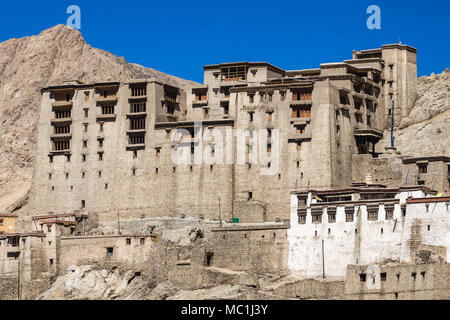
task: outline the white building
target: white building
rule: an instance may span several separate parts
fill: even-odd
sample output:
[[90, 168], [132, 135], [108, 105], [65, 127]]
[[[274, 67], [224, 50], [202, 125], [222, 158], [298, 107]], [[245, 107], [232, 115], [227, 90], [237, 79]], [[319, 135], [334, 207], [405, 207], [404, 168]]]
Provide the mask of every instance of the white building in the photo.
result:
[[422, 186], [387, 189], [382, 186], [358, 186], [346, 189], [317, 191], [315, 190], [293, 192], [291, 196], [291, 227], [288, 232], [289, 250], [288, 267], [292, 271], [306, 277], [345, 277], [347, 265], [366, 265], [387, 260], [402, 262], [420, 262], [441, 260], [449, 261], [448, 236], [450, 214], [449, 209], [450, 198], [436, 197], [436, 192]]

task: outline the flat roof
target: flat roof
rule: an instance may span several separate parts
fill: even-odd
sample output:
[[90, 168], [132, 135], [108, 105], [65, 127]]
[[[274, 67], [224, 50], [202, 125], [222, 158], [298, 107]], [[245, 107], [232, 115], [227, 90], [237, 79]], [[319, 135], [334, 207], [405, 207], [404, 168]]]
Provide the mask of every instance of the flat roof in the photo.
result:
[[407, 204], [414, 203], [423, 203], [442, 202], [450, 202], [450, 197], [432, 197], [430, 198], [408, 198], [406, 201]]
[[263, 67], [267, 67], [272, 70], [282, 74], [284, 74], [286, 71], [267, 62], [254, 62], [243, 61], [239, 62], [234, 62], [222, 63], [218, 64], [206, 65], [204, 66], [204, 70], [215, 69], [219, 69], [223, 67], [242, 66], [253, 67], [257, 67], [261, 66]]
[[301, 190], [295, 190], [290, 193], [292, 194], [302, 194], [315, 193], [335, 195], [341, 194], [364, 193], [399, 193], [403, 191], [407, 191], [420, 190], [430, 194], [437, 194], [437, 191], [436, 191], [424, 186], [403, 186], [398, 188], [391, 188], [389, 189], [381, 187], [374, 188], [368, 187], [351, 187], [345, 188], [327, 189], [319, 190], [321, 189]]
[[0, 213], [0, 218], [3, 217], [7, 217], [16, 218], [19, 216], [15, 214], [4, 213]]
[[403, 164], [407, 164], [414, 163], [422, 161], [435, 162], [445, 162], [450, 163], [450, 157], [444, 156], [430, 156], [428, 157], [414, 157], [406, 158], [402, 160]]

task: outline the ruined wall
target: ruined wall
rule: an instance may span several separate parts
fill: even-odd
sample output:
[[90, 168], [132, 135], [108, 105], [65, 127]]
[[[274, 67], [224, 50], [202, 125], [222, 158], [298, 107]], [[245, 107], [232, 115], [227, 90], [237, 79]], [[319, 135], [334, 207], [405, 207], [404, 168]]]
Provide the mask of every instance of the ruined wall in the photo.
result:
[[450, 271], [449, 264], [392, 264], [394, 265], [368, 266], [348, 266], [347, 275], [345, 283], [345, 295], [346, 299], [377, 300], [383, 300], [387, 299], [392, 300], [428, 300], [449, 299]]
[[58, 268], [60, 274], [65, 273], [68, 267], [72, 265], [86, 265], [93, 264], [113, 266], [139, 270], [155, 277], [163, 277], [164, 272], [165, 248], [158, 243], [159, 241], [158, 237], [154, 235], [131, 236], [123, 235], [114, 235], [110, 236], [69, 237], [62, 237]]
[[[352, 157], [352, 177], [355, 182], [360, 182], [378, 184], [382, 184], [389, 188], [397, 188], [404, 184], [404, 176], [405, 168], [400, 157], [386, 154], [378, 158], [374, 158], [370, 155], [360, 154], [354, 154]], [[367, 181], [368, 176], [370, 176], [371, 182]]]

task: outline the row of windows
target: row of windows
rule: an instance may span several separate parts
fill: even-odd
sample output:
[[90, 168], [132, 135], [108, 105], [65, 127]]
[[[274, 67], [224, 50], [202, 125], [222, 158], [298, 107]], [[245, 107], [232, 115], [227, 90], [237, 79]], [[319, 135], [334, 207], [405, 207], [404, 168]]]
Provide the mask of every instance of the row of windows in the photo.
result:
[[135, 97], [138, 96], [146, 96], [147, 94], [147, 90], [146, 85], [143, 85], [139, 86], [132, 86], [131, 89], [131, 96]]
[[57, 134], [70, 134], [71, 132], [71, 126], [54, 126], [54, 133]]
[[55, 117], [56, 119], [69, 118], [71, 117], [71, 110], [62, 110], [60, 111], [55, 111]]
[[[366, 273], [361, 273], [360, 275], [359, 273], [360, 282], [366, 282], [367, 278], [367, 277]], [[380, 280], [384, 282], [385, 281], [387, 281], [387, 273], [385, 272], [381, 272], [380, 275]], [[417, 272], [412, 272], [411, 274], [411, 278], [414, 280], [416, 280], [417, 276]], [[425, 279], [426, 275], [426, 271], [421, 271], [420, 274], [422, 279]], [[401, 273], [397, 273], [396, 276], [397, 281], [401, 280], [400, 279]], [[372, 280], [375, 284], [375, 278], [372, 278]]]
[[135, 102], [130, 104], [130, 113], [135, 113], [146, 112], [146, 103], [144, 102]]
[[[378, 221], [378, 208], [376, 209], [368, 208], [367, 216], [367, 220], [372, 221]], [[323, 213], [321, 212], [312, 212], [311, 215], [312, 219], [312, 223], [317, 224], [322, 223], [322, 219]], [[298, 215], [298, 224], [306, 224], [306, 215], [307, 217], [306, 211], [302, 210]], [[385, 220], [393, 220], [393, 208], [385, 208]], [[336, 212], [331, 212], [327, 213], [328, 219], [328, 223], [336, 223]], [[348, 212], [346, 209], [346, 222], [354, 222], [354, 212], [349, 210]]]

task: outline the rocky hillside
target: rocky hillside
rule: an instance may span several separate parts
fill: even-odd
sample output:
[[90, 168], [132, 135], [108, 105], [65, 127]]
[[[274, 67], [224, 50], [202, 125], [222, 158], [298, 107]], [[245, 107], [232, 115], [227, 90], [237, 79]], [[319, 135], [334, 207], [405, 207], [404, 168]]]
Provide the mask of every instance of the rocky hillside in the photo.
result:
[[131, 270], [124, 271], [117, 269], [109, 269], [99, 268], [93, 264], [85, 266], [70, 266], [65, 274], [58, 277], [52, 284], [49, 289], [39, 295], [37, 300], [243, 300], [252, 300], [323, 299], [344, 299], [344, 280], [329, 278], [323, 279], [305, 279], [293, 274], [264, 274], [257, 277], [251, 274], [213, 267], [208, 268], [210, 281], [199, 288], [187, 288], [179, 287], [168, 281], [159, 283], [139, 272]]
[[[417, 100], [409, 116], [403, 120], [398, 130], [395, 134], [395, 145], [397, 149], [402, 155], [409, 156], [444, 155], [450, 156], [450, 72], [447, 68], [442, 74], [437, 75], [433, 74], [426, 77], [420, 77], [417, 82]], [[385, 138], [379, 143], [384, 147], [390, 145], [390, 137], [389, 132], [385, 132]]]
[[40, 103], [40, 88], [51, 85], [59, 84], [67, 80], [78, 80], [84, 82], [90, 82], [108, 80], [125, 80], [133, 78], [147, 78], [154, 77], [184, 88], [191, 86], [195, 83], [134, 64], [127, 63], [124, 58], [118, 57], [106, 51], [93, 48], [86, 43], [79, 31], [62, 25], [58, 25], [35, 36], [8, 40], [0, 44], [0, 201], [0, 212], [5, 209], [26, 194], [31, 182], [31, 170], [37, 133], [37, 127]]

